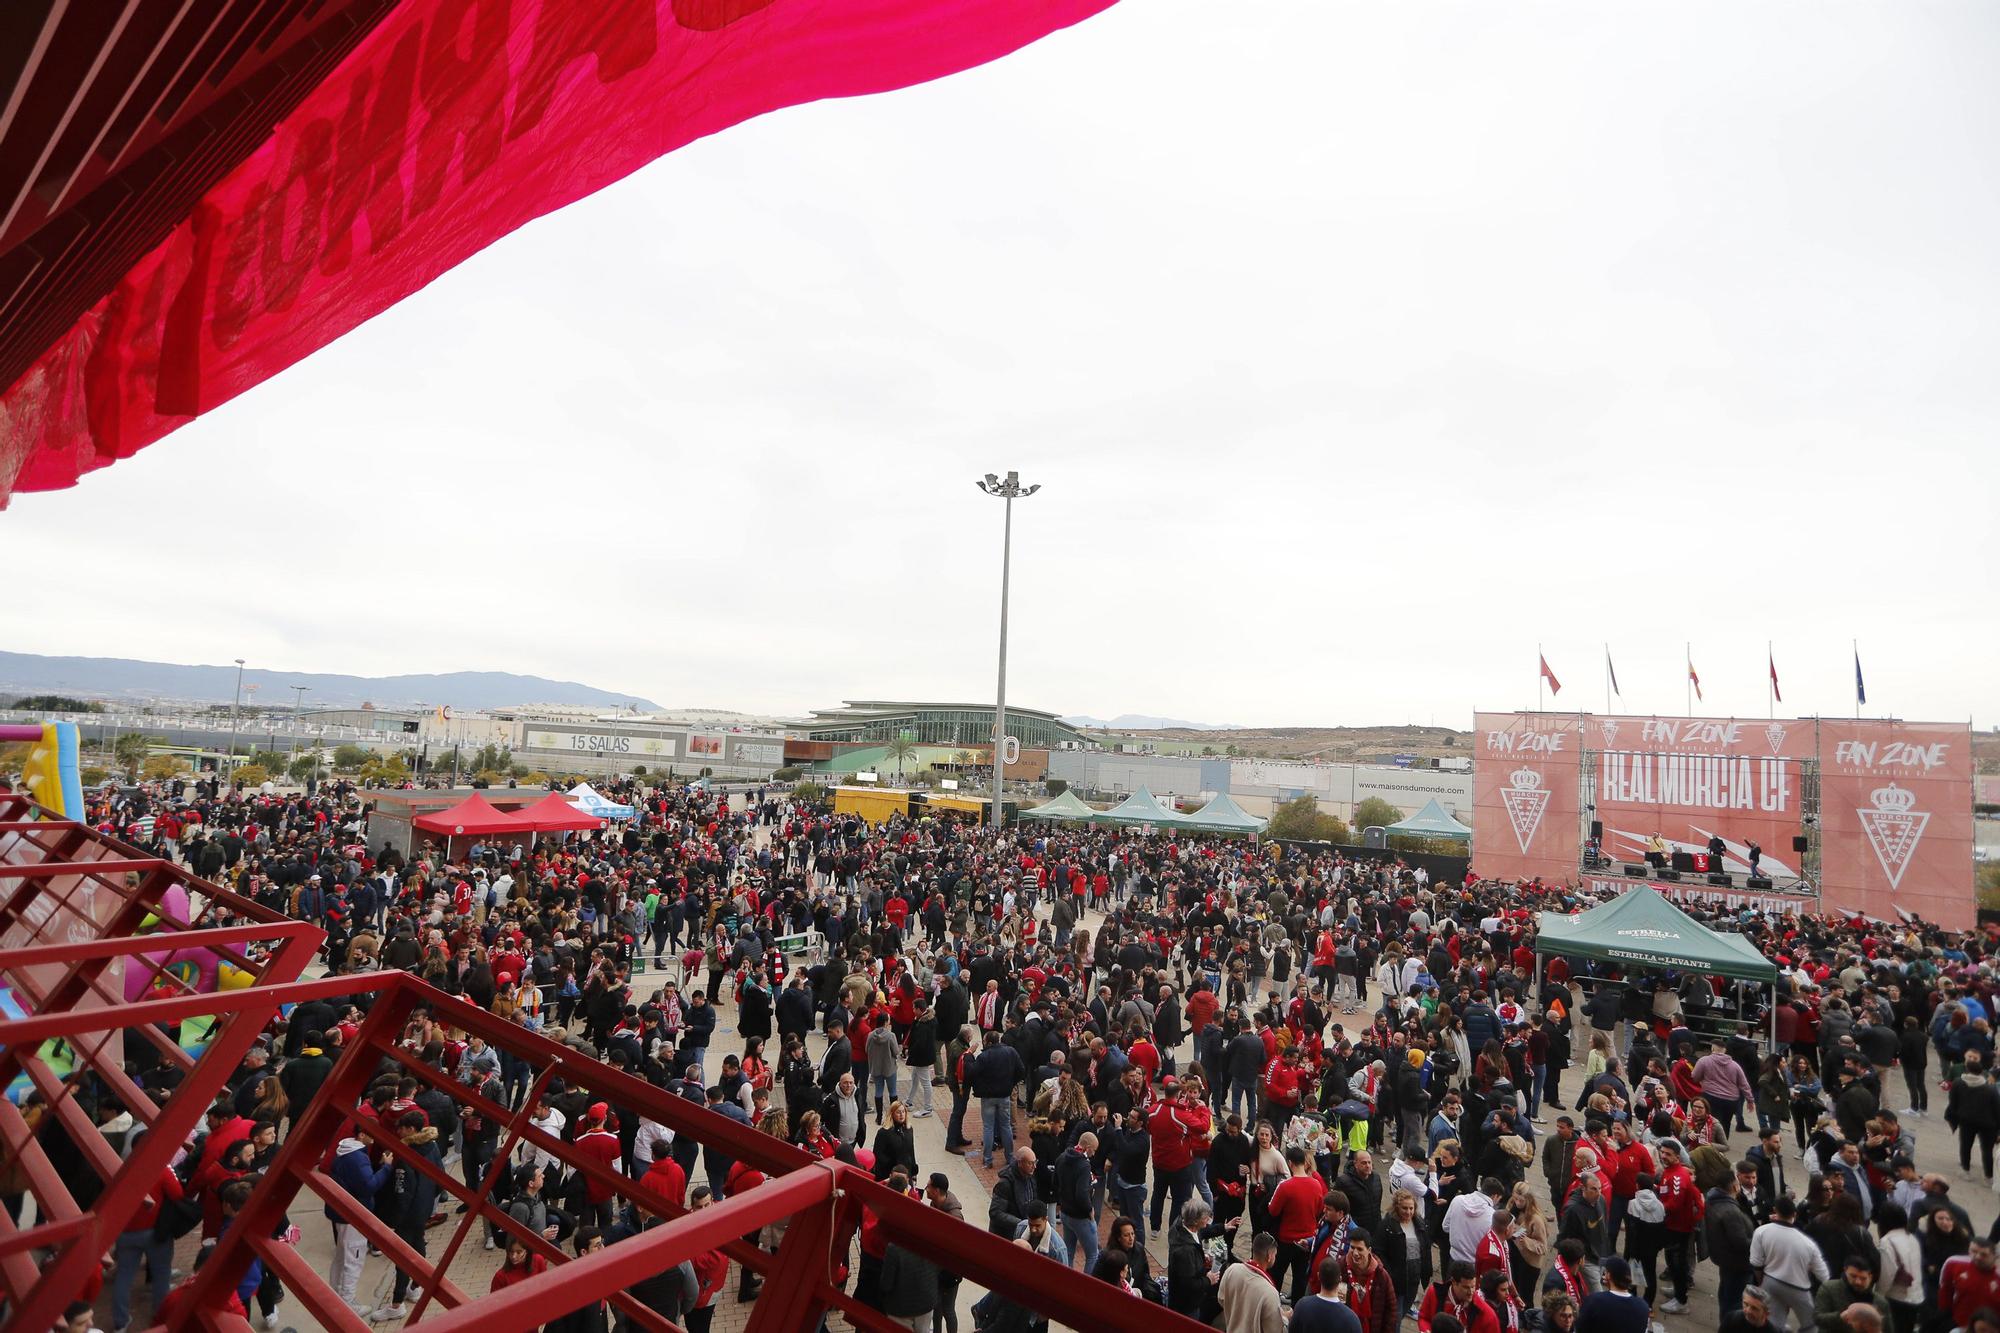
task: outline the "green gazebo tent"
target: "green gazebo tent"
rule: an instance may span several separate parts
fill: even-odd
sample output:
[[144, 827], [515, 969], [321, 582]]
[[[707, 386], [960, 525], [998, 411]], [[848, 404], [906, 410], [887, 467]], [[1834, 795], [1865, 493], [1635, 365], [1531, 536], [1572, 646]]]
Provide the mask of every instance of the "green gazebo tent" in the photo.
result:
[[1268, 820], [1256, 818], [1243, 811], [1227, 793], [1218, 793], [1198, 810], [1182, 816], [1188, 827], [1203, 831], [1246, 833], [1262, 832], [1268, 825]]
[[1117, 806], [1094, 814], [1093, 818], [1098, 822], [1126, 825], [1138, 825], [1149, 824], [1162, 827], [1181, 828], [1190, 826], [1191, 819], [1164, 806], [1143, 786]]
[[1775, 1044], [1775, 984], [1779, 969], [1744, 936], [1717, 932], [1703, 926], [1655, 890], [1638, 886], [1611, 900], [1573, 916], [1551, 911], [1540, 912], [1536, 946], [1536, 976], [1542, 976], [1542, 958], [1552, 955], [1599, 960], [1626, 967], [1672, 968], [1758, 982], [1772, 987], [1772, 1036]]
[[1018, 817], [1024, 819], [1059, 821], [1089, 821], [1096, 817], [1100, 812], [1085, 803], [1071, 790], [1066, 790], [1042, 805], [1020, 811]]
[[1457, 820], [1440, 806], [1434, 797], [1418, 814], [1388, 826], [1385, 831], [1389, 835], [1399, 835], [1469, 840], [1473, 831]]

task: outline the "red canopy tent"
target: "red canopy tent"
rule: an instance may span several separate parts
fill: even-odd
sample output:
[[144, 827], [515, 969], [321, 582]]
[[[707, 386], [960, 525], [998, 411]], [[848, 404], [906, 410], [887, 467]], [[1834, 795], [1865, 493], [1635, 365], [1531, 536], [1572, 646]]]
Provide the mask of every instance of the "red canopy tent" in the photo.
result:
[[537, 832], [550, 832], [595, 830], [603, 828], [606, 822], [603, 818], [586, 813], [556, 792], [550, 792], [535, 803], [509, 813], [510, 817], [528, 821], [528, 826]]
[[416, 828], [451, 836], [517, 834], [532, 832], [536, 826], [523, 820], [520, 811], [501, 811], [488, 802], [480, 793], [474, 792], [459, 804], [432, 814], [420, 816], [413, 821]]

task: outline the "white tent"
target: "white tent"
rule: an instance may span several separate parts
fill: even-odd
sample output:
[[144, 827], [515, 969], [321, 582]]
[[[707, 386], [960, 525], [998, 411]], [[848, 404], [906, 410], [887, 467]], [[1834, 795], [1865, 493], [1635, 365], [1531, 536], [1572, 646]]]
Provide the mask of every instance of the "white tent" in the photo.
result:
[[566, 798], [584, 812], [602, 818], [616, 820], [631, 820], [635, 813], [633, 807], [613, 802], [604, 797], [586, 782], [580, 782], [566, 793]]

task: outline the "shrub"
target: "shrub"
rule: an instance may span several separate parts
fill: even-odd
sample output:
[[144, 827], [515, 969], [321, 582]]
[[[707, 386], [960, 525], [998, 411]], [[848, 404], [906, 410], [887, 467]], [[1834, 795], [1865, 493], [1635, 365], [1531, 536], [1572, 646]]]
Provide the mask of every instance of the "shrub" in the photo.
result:
[[253, 763], [239, 766], [234, 772], [233, 779], [235, 783], [245, 788], [260, 786], [265, 782], [270, 780], [270, 774], [262, 765]]
[[771, 780], [779, 782], [796, 782], [801, 778], [803, 771], [800, 767], [793, 765], [788, 765], [774, 770], [771, 776]]

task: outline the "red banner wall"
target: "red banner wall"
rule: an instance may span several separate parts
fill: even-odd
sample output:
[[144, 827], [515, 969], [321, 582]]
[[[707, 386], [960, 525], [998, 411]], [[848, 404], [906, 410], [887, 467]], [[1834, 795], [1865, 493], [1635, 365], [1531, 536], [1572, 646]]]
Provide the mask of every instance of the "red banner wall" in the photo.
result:
[[1705, 852], [1711, 835], [1720, 836], [1729, 849], [1724, 868], [1739, 874], [1749, 873], [1748, 843], [1757, 841], [1763, 853], [1759, 868], [1777, 880], [1797, 879], [1804, 859], [1793, 850], [1793, 840], [1803, 832], [1804, 762], [1815, 758], [1815, 731], [1812, 721], [1720, 718], [1592, 717], [1584, 724], [1595, 785], [1595, 818], [1604, 824], [1603, 851], [1613, 861], [1641, 861], [1649, 838], [1657, 832], [1673, 850]]
[[1829, 720], [1820, 723], [1822, 858], [1822, 899], [1828, 909], [1856, 910], [1891, 921], [1900, 907], [1947, 929], [1970, 929], [1976, 917], [1972, 880], [1973, 847], [1971, 735], [1967, 724], [1948, 724]]
[[1557, 882], [1575, 881], [1580, 861], [1580, 763], [1583, 738], [1581, 719], [1572, 714], [1478, 714], [1474, 721], [1474, 869], [1483, 877], [1516, 880], [1538, 877]]
[[194, 212], [0, 398], [0, 505], [16, 489], [56, 489], [134, 452], [323, 346], [524, 223], [598, 190], [685, 143], [782, 106], [904, 87], [986, 62], [1108, 7], [1106, 0], [405, 0]]

